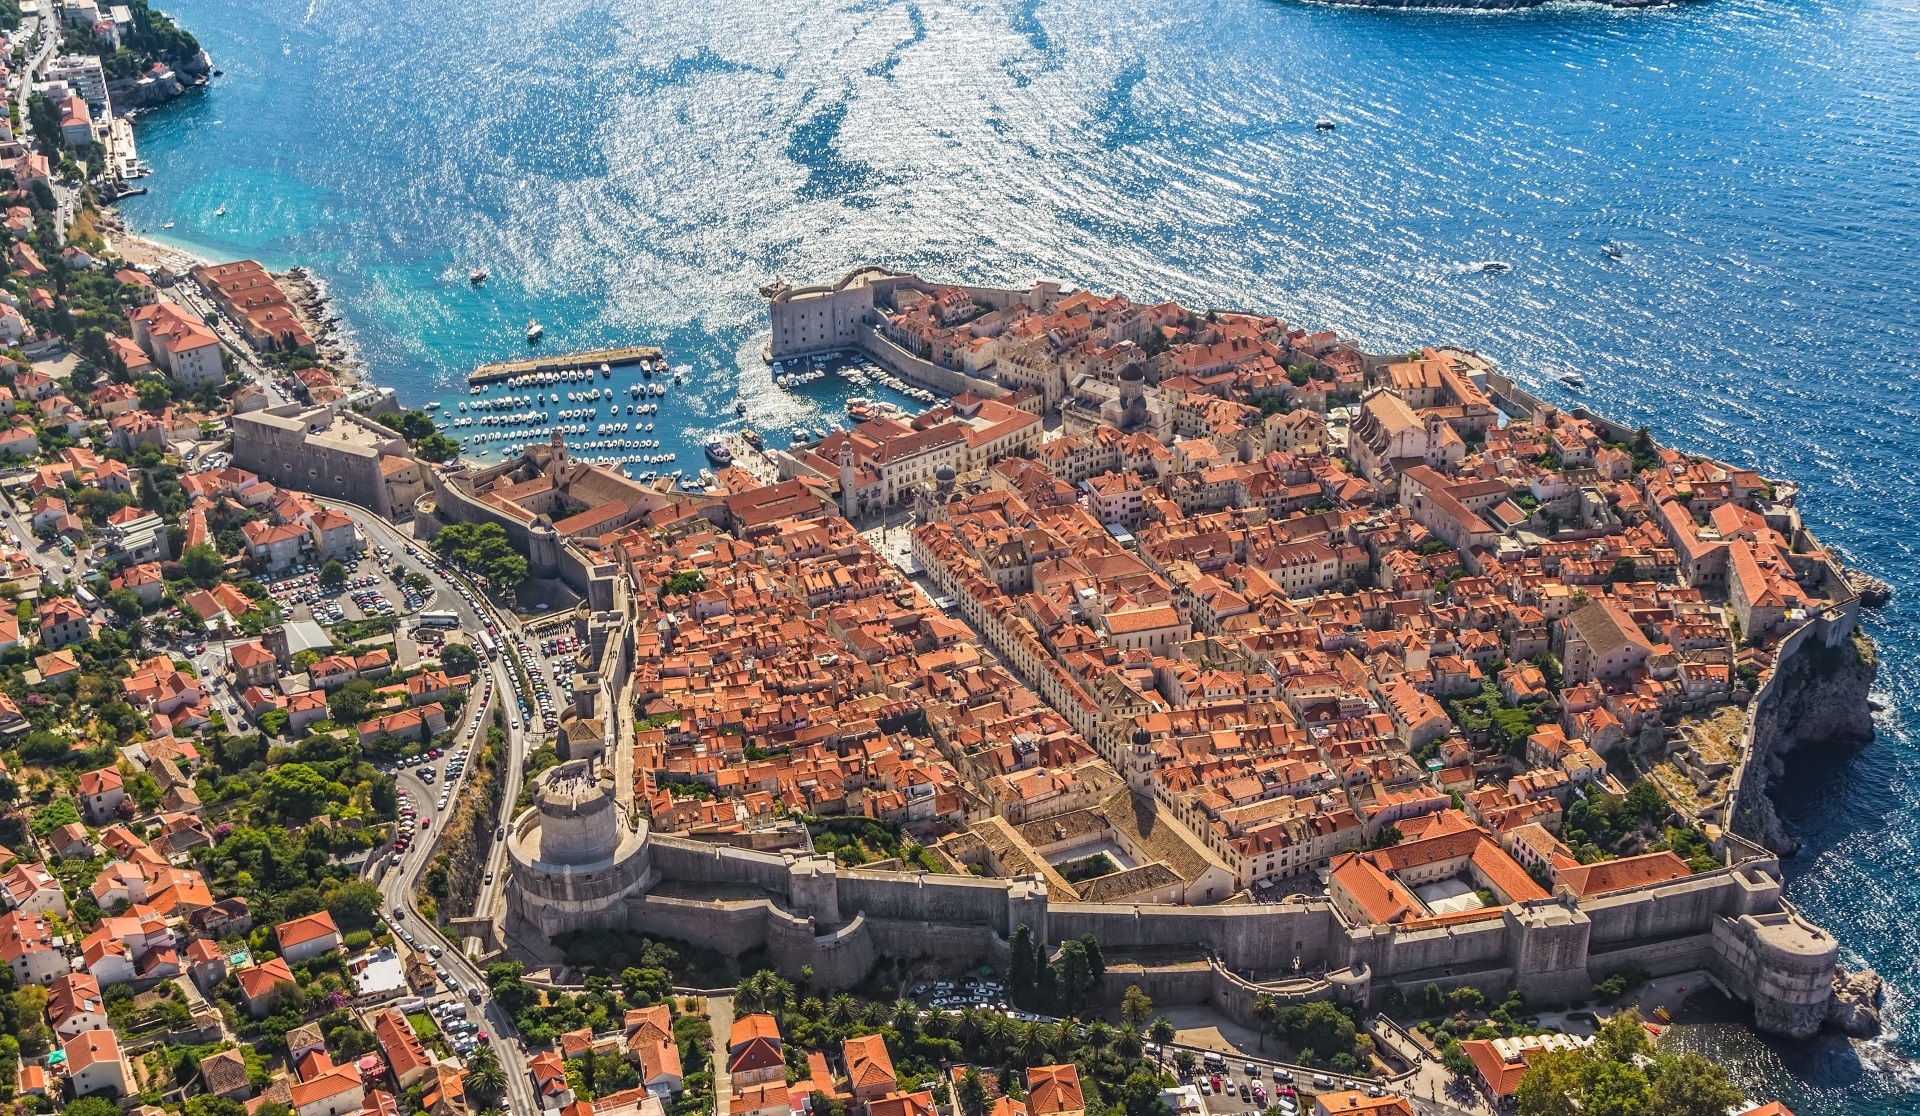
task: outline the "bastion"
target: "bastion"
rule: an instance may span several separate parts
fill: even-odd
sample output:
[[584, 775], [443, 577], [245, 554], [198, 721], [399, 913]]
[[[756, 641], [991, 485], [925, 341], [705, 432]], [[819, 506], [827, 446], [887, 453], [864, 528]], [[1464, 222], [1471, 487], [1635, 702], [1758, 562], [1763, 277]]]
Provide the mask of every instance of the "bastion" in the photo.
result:
[[645, 890], [651, 875], [647, 822], [631, 820], [616, 799], [611, 771], [596, 771], [589, 759], [564, 763], [542, 773], [534, 783], [534, 805], [517, 818], [508, 833], [507, 848], [513, 880], [507, 898], [512, 909], [548, 937], [571, 930], [620, 927], [626, 924], [625, 899]]

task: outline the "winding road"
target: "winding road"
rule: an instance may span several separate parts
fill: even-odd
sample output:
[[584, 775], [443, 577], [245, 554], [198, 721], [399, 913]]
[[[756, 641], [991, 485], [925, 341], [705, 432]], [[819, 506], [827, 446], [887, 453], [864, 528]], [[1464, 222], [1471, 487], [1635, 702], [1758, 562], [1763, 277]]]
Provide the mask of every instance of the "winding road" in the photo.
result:
[[[510, 644], [514, 621], [495, 612], [477, 591], [471, 604], [455, 582], [409, 552], [410, 546], [426, 554], [425, 547], [370, 510], [330, 501], [355, 521], [370, 544], [384, 545], [395, 554], [395, 561], [426, 576], [434, 585], [429, 608], [456, 613], [464, 630], [474, 634], [492, 627], [504, 653], [490, 656], [486, 670], [492, 681], [493, 696], [486, 708], [473, 709], [473, 718], [486, 718], [493, 706], [506, 710], [507, 736], [501, 816], [493, 823], [502, 827], [510, 821], [530, 740], [521, 723], [505, 656], [515, 654]], [[483, 971], [456, 941], [436, 961], [465, 988], [479, 988], [483, 999], [477, 1009], [469, 1006], [468, 1015], [492, 1036], [491, 1044], [507, 1078], [506, 1106], [511, 1116], [532, 1116], [539, 1112], [526, 1059], [509, 1013], [490, 996]], [[416, 841], [380, 879], [387, 912], [405, 911], [395, 922], [426, 944], [439, 934], [420, 914], [414, 902], [420, 877], [432, 860], [447, 815], [439, 815], [431, 828], [419, 831]], [[438, 797], [438, 791], [409, 770], [400, 774], [399, 785], [418, 801], [421, 817]], [[496, 884], [482, 887], [479, 910], [489, 909], [499, 886], [504, 842], [491, 841], [487, 867]], [[471, 765], [461, 779], [470, 778]]]

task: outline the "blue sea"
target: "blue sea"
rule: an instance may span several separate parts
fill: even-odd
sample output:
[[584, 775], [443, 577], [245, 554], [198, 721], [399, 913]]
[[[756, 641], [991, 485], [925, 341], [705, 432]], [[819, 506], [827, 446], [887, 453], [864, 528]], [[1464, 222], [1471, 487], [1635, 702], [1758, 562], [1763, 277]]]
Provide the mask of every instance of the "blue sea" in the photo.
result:
[[[1092, 2], [1088, 0], [616, 0], [170, 0], [225, 72], [210, 88], [145, 117], [138, 131], [153, 192], [123, 205], [130, 223], [207, 254], [310, 266], [328, 285], [372, 374], [411, 404], [463, 401], [472, 365], [524, 353], [523, 323], [540, 319], [549, 349], [660, 343], [690, 378], [663, 406], [656, 436], [689, 454], [744, 401], [772, 445], [795, 423], [845, 422], [833, 381], [788, 393], [760, 362], [762, 283], [829, 279], [864, 261], [977, 282], [1025, 283], [1041, 275], [1188, 305], [1260, 308], [1388, 350], [1444, 341], [1476, 348], [1549, 397], [1571, 400], [1552, 378], [1581, 371], [1591, 405], [1679, 444], [1804, 482], [1803, 508], [1822, 536], [1901, 593], [1871, 625], [1883, 648], [1881, 736], [1866, 748], [1808, 747], [1792, 761], [1780, 808], [1805, 850], [1789, 863], [1791, 899], [1891, 981], [1890, 1036], [1872, 1044], [1767, 1045], [1732, 1027], [1698, 1027], [1685, 1036], [1732, 1066], [1756, 1097], [1785, 1099], [1799, 1114], [1919, 1112], [1920, 895], [1916, 533], [1920, 311], [1915, 236], [1920, 180], [1920, 11], [1911, 0], [1712, 0], [1642, 12], [1571, 3], [1498, 14], [1363, 11], [1271, 0]], [[1513, 264], [1503, 276], [1470, 267], [1489, 258]]]

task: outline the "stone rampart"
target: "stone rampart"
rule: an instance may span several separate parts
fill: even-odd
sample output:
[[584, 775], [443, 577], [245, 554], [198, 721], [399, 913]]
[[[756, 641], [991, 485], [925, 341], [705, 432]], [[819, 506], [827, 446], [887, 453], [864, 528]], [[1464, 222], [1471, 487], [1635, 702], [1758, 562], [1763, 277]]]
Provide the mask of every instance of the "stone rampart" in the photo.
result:
[[[644, 838], [648, 881], [670, 880], [681, 897], [711, 889], [711, 900], [620, 892], [610, 914], [594, 880], [538, 880], [527, 888], [517, 863], [512, 902], [548, 933], [579, 926], [611, 925], [696, 942], [734, 957], [764, 948], [772, 965], [792, 975], [810, 965], [817, 987], [838, 988], [860, 983], [878, 958], [936, 957], [1003, 968], [1009, 959], [1007, 940], [1020, 924], [1049, 945], [1090, 934], [1118, 959], [1103, 996], [1140, 982], [1159, 1003], [1209, 1002], [1238, 1020], [1259, 993], [1348, 1000], [1366, 1007], [1386, 987], [1416, 996], [1430, 983], [1445, 989], [1471, 985], [1496, 998], [1515, 988], [1535, 1004], [1585, 999], [1594, 980], [1632, 965], [1660, 974], [1704, 967], [1737, 996], [1751, 1001], [1764, 1025], [1797, 1034], [1824, 1009], [1836, 945], [1829, 936], [1800, 920], [1780, 897], [1776, 862], [1764, 858], [1680, 881], [1583, 901], [1562, 896], [1509, 906], [1475, 921], [1421, 929], [1349, 925], [1324, 901], [1206, 907], [1051, 903], [1040, 882], [835, 868], [827, 858], [795, 853], [772, 854], [651, 834]], [[510, 845], [532, 848], [533, 810], [515, 825]]]
[[1296, 959], [1305, 968], [1345, 964], [1345, 942], [1336, 943], [1337, 924], [1330, 905], [1319, 902], [1304, 904], [1274, 904], [1201, 907], [1149, 905], [1049, 904], [1050, 941], [1062, 941], [1092, 933], [1106, 949], [1118, 953], [1185, 947], [1210, 951], [1231, 968], [1269, 974], [1293, 971]]

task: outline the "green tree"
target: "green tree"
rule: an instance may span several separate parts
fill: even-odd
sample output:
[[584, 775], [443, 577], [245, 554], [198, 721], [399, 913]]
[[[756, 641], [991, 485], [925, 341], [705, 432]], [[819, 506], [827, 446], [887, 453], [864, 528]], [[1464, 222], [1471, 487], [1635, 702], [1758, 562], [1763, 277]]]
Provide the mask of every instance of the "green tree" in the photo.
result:
[[269, 771], [261, 785], [270, 805], [284, 817], [309, 818], [324, 812], [328, 802], [328, 780], [307, 763], [291, 762]]
[[142, 408], [149, 411], [159, 411], [174, 399], [172, 389], [168, 381], [156, 376], [141, 379], [135, 386]]
[[1633, 582], [1638, 580], [1637, 564], [1634, 559], [1624, 556], [1615, 560], [1609, 572], [1608, 579], [1609, 583]]
[[1152, 1018], [1153, 1004], [1151, 998], [1137, 985], [1129, 985], [1124, 994], [1121, 1007], [1122, 1018], [1129, 1029], [1137, 1032]]
[[328, 560], [322, 567], [319, 573], [319, 582], [322, 587], [331, 591], [337, 591], [345, 582], [347, 572], [345, 566], [337, 560]]
[[506, 1090], [507, 1082], [504, 1070], [489, 1046], [480, 1045], [466, 1058], [467, 1074], [465, 1087], [468, 1094], [483, 1109], [490, 1108], [497, 1104]]
[[1264, 1051], [1264, 1039], [1278, 1018], [1279, 1006], [1272, 994], [1265, 992], [1257, 993], [1253, 1008], [1253, 1016], [1262, 1024], [1259, 1036], [1260, 1049]]
[[139, 619], [144, 613], [144, 604], [137, 594], [125, 588], [110, 591], [105, 598], [106, 605], [123, 619], [132, 620]]
[[1742, 1094], [1728, 1079], [1722, 1068], [1697, 1054], [1664, 1055], [1656, 1061], [1657, 1074], [1650, 1089], [1648, 1110], [1649, 1116], [1718, 1116], [1735, 1110], [1742, 1102]]
[[1057, 980], [1062, 1002], [1070, 1010], [1080, 1007], [1098, 979], [1094, 972], [1084, 940], [1075, 939], [1062, 943]]
[[343, 928], [349, 929], [370, 927], [382, 904], [382, 894], [379, 886], [364, 878], [355, 878], [344, 883], [327, 896], [326, 909]]
[[372, 683], [364, 679], [355, 679], [336, 690], [328, 699], [329, 716], [338, 724], [349, 725], [358, 723], [373, 704], [375, 693]]
[[442, 669], [453, 676], [470, 675], [479, 668], [478, 656], [468, 644], [454, 642], [446, 644], [439, 657]]
[[435, 463], [442, 463], [458, 458], [461, 444], [443, 434], [433, 433], [419, 440], [414, 447], [417, 456], [427, 461]]
[[210, 544], [202, 543], [187, 547], [182, 554], [180, 562], [183, 572], [202, 588], [209, 588], [216, 584], [224, 571], [224, 563], [218, 551]]
[[674, 574], [666, 583], [663, 592], [668, 595], [687, 595], [703, 591], [707, 585], [706, 575], [698, 571], [683, 571]]
[[1172, 1043], [1176, 1037], [1177, 1031], [1173, 1024], [1166, 1017], [1162, 1016], [1154, 1019], [1148, 1029], [1148, 1036], [1155, 1044], [1164, 1047]]
[[985, 1116], [989, 1105], [988, 1093], [984, 1081], [977, 1068], [969, 1066], [956, 1087], [956, 1097], [962, 1116]]
[[1128, 1075], [1120, 1091], [1120, 1108], [1125, 1116], [1168, 1116], [1169, 1108], [1161, 1096], [1161, 1082], [1155, 1074], [1144, 1068], [1140, 1068]]

